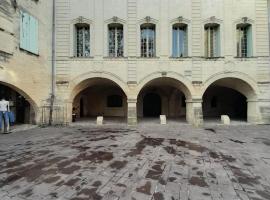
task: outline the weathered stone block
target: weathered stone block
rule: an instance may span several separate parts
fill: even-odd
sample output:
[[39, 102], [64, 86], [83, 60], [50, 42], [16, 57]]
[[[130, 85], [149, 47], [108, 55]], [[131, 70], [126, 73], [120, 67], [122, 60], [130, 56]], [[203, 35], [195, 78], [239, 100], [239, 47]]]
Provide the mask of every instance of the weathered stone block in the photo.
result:
[[221, 119], [222, 124], [226, 125], [230, 125], [230, 119], [228, 115], [223, 115], [222, 114]]
[[104, 120], [103, 116], [98, 116], [97, 119], [97, 125], [103, 125], [103, 118]]
[[162, 125], [166, 125], [167, 123], [166, 119], [166, 115], [160, 115], [160, 124]]

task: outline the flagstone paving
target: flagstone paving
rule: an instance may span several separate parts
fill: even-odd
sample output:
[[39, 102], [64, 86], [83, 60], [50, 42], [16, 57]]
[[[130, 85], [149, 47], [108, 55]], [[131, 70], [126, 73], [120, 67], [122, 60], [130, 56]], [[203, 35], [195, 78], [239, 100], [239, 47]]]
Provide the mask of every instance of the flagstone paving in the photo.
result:
[[7, 135], [0, 135], [0, 200], [132, 200], [261, 200], [270, 199], [270, 126], [215, 126], [197, 129], [186, 124], [165, 126], [157, 125], [142, 125], [135, 128], [130, 128], [123, 125], [113, 125], [101, 127], [92, 126], [57, 128], [36, 128]]

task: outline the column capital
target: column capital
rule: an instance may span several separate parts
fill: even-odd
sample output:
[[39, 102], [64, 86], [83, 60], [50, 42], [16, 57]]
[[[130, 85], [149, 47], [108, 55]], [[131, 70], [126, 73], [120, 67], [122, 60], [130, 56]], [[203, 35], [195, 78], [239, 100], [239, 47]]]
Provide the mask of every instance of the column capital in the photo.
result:
[[186, 100], [186, 103], [202, 103], [203, 101], [203, 99], [199, 98], [193, 98], [195, 99], [190, 99]]
[[137, 99], [133, 98], [135, 99], [131, 98], [133, 99], [127, 99], [127, 103], [137, 103]]

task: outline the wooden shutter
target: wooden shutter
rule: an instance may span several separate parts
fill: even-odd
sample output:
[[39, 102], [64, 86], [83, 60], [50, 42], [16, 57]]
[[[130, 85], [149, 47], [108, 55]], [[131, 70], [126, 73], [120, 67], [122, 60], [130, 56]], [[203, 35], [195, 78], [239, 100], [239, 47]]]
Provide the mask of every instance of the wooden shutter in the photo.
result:
[[187, 26], [184, 30], [184, 57], [187, 57], [188, 55], [188, 28]]
[[172, 55], [173, 57], [177, 57], [178, 56], [177, 53], [177, 33], [178, 33], [173, 27], [172, 32]]
[[35, 54], [38, 54], [38, 21], [32, 16], [25, 12], [21, 12], [20, 29], [20, 48], [28, 51]]
[[252, 37], [252, 27], [251, 24], [248, 28], [247, 26], [247, 57], [251, 57], [253, 53], [253, 52], [252, 45], [253, 47], [252, 42], [253, 44]]
[[214, 35], [215, 39], [215, 43], [214, 46], [215, 44], [214, 52], [215, 50], [214, 54], [214, 57], [219, 57], [220, 55], [220, 27], [218, 27], [214, 29], [215, 31], [214, 30], [215, 37]]
[[33, 18], [35, 17], [30, 16], [29, 19], [29, 51], [35, 54], [38, 54], [38, 23], [37, 19]]
[[28, 26], [29, 22], [29, 15], [27, 13], [21, 12], [20, 29], [20, 48], [27, 50], [28, 50], [29, 45], [27, 44], [29, 44], [28, 40], [29, 38], [29, 30]]
[[205, 32], [204, 45], [205, 53], [205, 57], [209, 57], [209, 30], [207, 27], [204, 32]]

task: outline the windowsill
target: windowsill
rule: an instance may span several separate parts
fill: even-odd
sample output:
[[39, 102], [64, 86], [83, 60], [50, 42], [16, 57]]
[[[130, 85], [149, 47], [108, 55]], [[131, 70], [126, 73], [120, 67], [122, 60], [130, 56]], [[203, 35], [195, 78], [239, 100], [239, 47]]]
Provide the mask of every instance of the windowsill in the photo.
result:
[[203, 57], [204, 59], [214, 61], [221, 59], [224, 59], [226, 57]]
[[39, 54], [34, 53], [29, 51], [25, 49], [19, 48], [21, 51], [27, 53], [29, 55], [30, 55], [34, 56], [39, 57]]
[[237, 57], [237, 56], [233, 58], [238, 59], [243, 59], [241, 60], [249, 59], [253, 59], [258, 57]]
[[137, 59], [145, 59], [149, 60], [153, 59], [157, 59], [161, 58], [156, 56], [154, 57], [137, 57]]
[[187, 57], [189, 56], [183, 57], [175, 57], [171, 56], [170, 58], [169, 56], [169, 59], [180, 60], [189, 59], [193, 57]]
[[102, 58], [105, 58], [103, 59], [114, 60], [125, 60], [129, 57], [113, 57], [107, 56]]
[[95, 58], [91, 56], [87, 57], [78, 57], [72, 56], [74, 57], [70, 57], [70, 59], [77, 60], [85, 60], [91, 59]]

